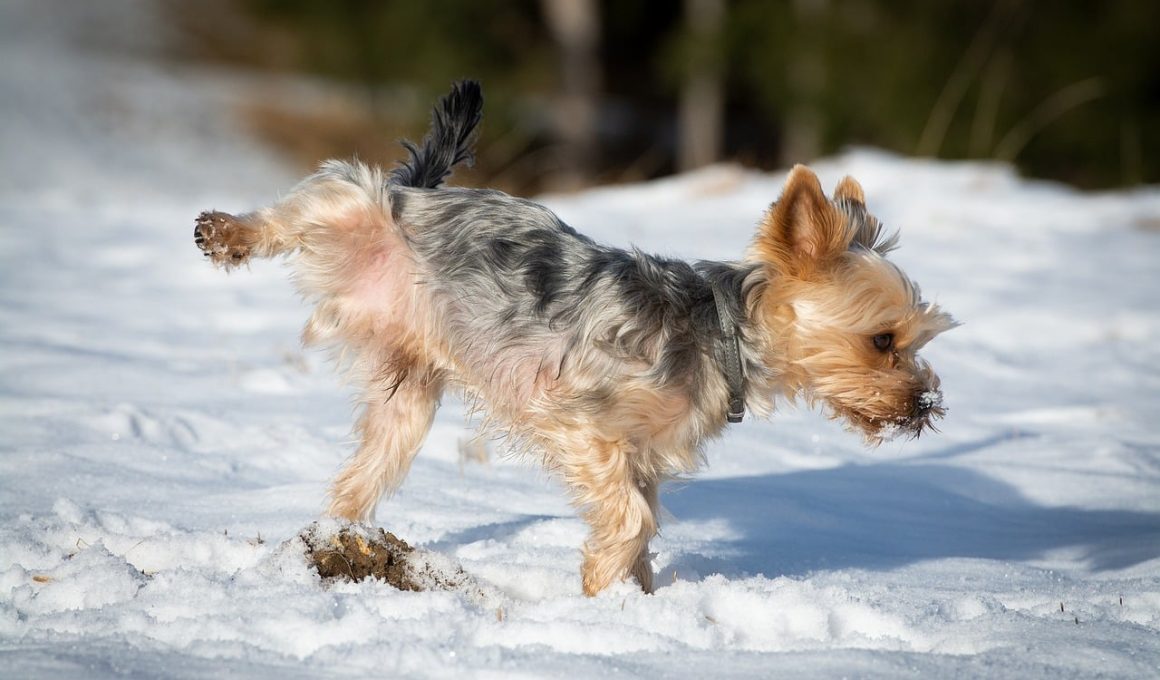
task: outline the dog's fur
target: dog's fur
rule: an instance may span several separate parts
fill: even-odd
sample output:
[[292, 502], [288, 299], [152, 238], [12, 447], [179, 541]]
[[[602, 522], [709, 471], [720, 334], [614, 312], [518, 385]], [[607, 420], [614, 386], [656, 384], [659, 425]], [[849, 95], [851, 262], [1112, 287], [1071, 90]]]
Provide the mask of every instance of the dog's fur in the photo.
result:
[[424, 439], [444, 389], [456, 387], [471, 397], [490, 423], [561, 474], [592, 530], [583, 552], [582, 581], [588, 595], [630, 575], [648, 592], [653, 585], [647, 544], [657, 530], [658, 486], [664, 479], [699, 468], [702, 444], [724, 428], [731, 387], [720, 349], [731, 319], [736, 320], [746, 407], [763, 416], [772, 412], [776, 398], [821, 401], [872, 442], [900, 433], [916, 436], [942, 413], [938, 378], [915, 352], [954, 321], [920, 296], [917, 286], [884, 256], [896, 245], [867, 210], [860, 185], [846, 177], [828, 199], [811, 170], [795, 166], [778, 201], [770, 207], [743, 261], [690, 263], [604, 246], [576, 232], [540, 205], [496, 191], [439, 186], [454, 164], [470, 159], [472, 133], [481, 116], [482, 96], [476, 82], [458, 83], [435, 111], [432, 130], [421, 146], [407, 145], [412, 157], [388, 176], [364, 164], [329, 161], [274, 206], [239, 216], [207, 211], [196, 220], [195, 240], [212, 262], [230, 268], [256, 257], [291, 255], [297, 286], [316, 307], [303, 332], [305, 343], [336, 346], [364, 387], [359, 449], [332, 486], [331, 516], [369, 521], [380, 497], [400, 485]]

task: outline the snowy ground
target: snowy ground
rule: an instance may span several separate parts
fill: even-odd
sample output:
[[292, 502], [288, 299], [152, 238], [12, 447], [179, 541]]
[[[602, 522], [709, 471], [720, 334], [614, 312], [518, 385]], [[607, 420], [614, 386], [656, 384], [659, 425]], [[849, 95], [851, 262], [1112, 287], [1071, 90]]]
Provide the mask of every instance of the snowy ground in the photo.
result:
[[[936, 340], [925, 353], [940, 371], [950, 410], [940, 435], [866, 451], [856, 438], [813, 412], [783, 411], [771, 423], [747, 422], [710, 447], [708, 471], [663, 493], [669, 516], [654, 547], [660, 587], [651, 597], [623, 585], [590, 600], [580, 595], [578, 550], [585, 531], [555, 482], [527, 463], [495, 456], [487, 464], [461, 459], [459, 443], [472, 435], [458, 402], [446, 403], [402, 493], [379, 508], [379, 522], [408, 541], [452, 557], [500, 595], [485, 604], [452, 593], [400, 593], [375, 582], [324, 588], [285, 541], [320, 515], [326, 484], [351, 450], [349, 394], [319, 355], [298, 350], [297, 331], [306, 314], [276, 262], [226, 276], [205, 264], [191, 241], [192, 219], [201, 209], [243, 210], [268, 201], [294, 181], [285, 168], [234, 130], [226, 114], [243, 76], [167, 68], [83, 50], [37, 3], [13, 1], [0, 10], [0, 505], [0, 677], [49, 677], [592, 676], [645, 677], [823, 676], [1157, 677], [1160, 659], [1160, 191], [1092, 195], [1018, 179], [1005, 167], [915, 161], [862, 150], [815, 164], [828, 187], [847, 172], [862, 180], [873, 211], [904, 234], [897, 261], [966, 325]], [[601, 240], [695, 258], [736, 258], [784, 177], [717, 168], [676, 179], [546, 200], [566, 220]]]

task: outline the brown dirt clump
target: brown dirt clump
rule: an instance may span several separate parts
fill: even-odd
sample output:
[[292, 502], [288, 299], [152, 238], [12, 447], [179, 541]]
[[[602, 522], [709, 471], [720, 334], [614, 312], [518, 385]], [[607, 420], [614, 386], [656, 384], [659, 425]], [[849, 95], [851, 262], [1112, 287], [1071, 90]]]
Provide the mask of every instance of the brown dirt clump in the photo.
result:
[[369, 579], [376, 579], [403, 591], [449, 590], [461, 592], [475, 599], [483, 600], [489, 595], [455, 563], [434, 553], [413, 547], [382, 528], [371, 528], [355, 524], [347, 524], [325, 527], [316, 522], [302, 531], [298, 536], [305, 546], [305, 557], [324, 581], [344, 580], [357, 582]]
[[426, 589], [413, 577], [409, 560], [414, 550], [410, 545], [381, 528], [373, 529], [346, 527], [328, 536], [321, 535], [317, 525], [313, 525], [301, 534], [307, 548], [306, 555], [310, 563], [324, 580], [336, 580], [361, 581], [371, 577], [380, 580], [401, 590], [417, 591]]

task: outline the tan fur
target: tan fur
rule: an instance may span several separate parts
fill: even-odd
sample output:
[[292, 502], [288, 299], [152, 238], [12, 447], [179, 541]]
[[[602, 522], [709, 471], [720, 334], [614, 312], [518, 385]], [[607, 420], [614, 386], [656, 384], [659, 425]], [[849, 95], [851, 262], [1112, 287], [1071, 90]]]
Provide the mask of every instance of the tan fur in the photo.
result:
[[835, 189], [834, 196], [834, 200], [850, 200], [865, 204], [864, 192], [860, 184], [850, 176], [845, 176], [839, 183]]
[[[753, 313], [763, 331], [767, 361], [781, 377], [780, 391], [789, 396], [800, 395], [812, 403], [819, 400], [862, 432], [871, 444], [890, 434], [891, 425], [904, 423], [914, 413], [916, 394], [939, 391], [939, 380], [915, 353], [933, 337], [957, 324], [936, 306], [921, 301], [917, 286], [874, 249], [850, 249], [854, 233], [839, 206], [826, 198], [814, 173], [803, 166], [794, 166], [781, 199], [771, 207], [750, 250], [750, 257], [770, 264], [778, 280], [765, 291]], [[835, 190], [835, 199], [864, 202], [861, 186], [846, 176]], [[868, 340], [875, 334], [890, 332], [895, 338], [894, 351], [885, 353], [875, 350]]]

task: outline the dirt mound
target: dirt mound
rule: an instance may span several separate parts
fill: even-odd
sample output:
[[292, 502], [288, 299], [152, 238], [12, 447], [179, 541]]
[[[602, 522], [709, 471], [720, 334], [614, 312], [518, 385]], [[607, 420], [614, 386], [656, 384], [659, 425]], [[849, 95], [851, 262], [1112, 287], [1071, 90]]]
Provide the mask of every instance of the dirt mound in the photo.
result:
[[315, 568], [324, 581], [344, 580], [358, 582], [372, 577], [403, 591], [447, 590], [464, 592], [475, 597], [485, 597], [479, 585], [449, 559], [424, 550], [418, 550], [382, 528], [371, 528], [355, 524], [324, 525], [316, 522], [302, 531], [298, 536], [305, 545], [305, 555], [310, 565]]
[[369, 529], [351, 526], [342, 528], [335, 533], [323, 532], [318, 524], [313, 524], [300, 534], [306, 545], [306, 557], [324, 580], [336, 580], [361, 581], [371, 577], [381, 580], [401, 590], [416, 591], [424, 589], [411, 577], [409, 559], [414, 550], [409, 544], [382, 529]]

